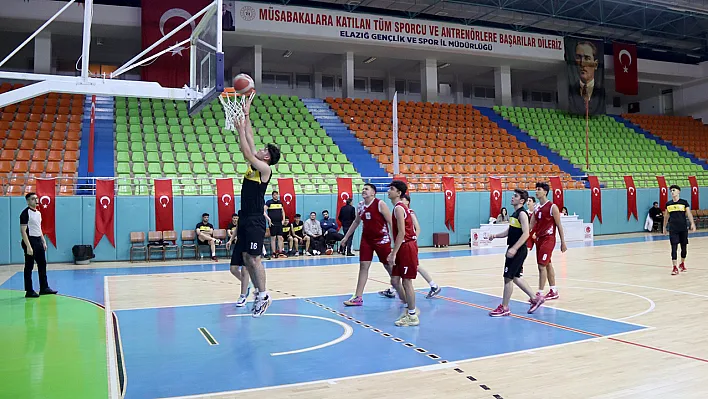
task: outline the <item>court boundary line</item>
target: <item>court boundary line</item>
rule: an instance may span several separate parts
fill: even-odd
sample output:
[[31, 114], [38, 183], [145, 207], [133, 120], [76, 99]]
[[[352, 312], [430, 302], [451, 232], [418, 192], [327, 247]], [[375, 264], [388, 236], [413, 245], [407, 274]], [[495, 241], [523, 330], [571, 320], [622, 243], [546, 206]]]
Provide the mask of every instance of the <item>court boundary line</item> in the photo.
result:
[[[578, 311], [570, 310], [564, 308], [553, 306], [543, 306], [545, 307], [560, 310], [566, 312], [573, 313], [585, 316], [621, 323], [632, 325], [644, 328], [650, 328], [650, 326], [631, 322], [626, 322], [622, 319], [612, 319], [608, 317], [598, 316]], [[655, 303], [650, 299], [637, 294], [614, 290], [610, 290], [598, 288], [580, 287], [576, 287], [562, 286], [565, 288], [586, 289], [624, 293], [625, 294], [642, 298], [646, 300], [651, 304], [650, 309], [640, 313], [627, 317], [631, 318], [648, 313], [655, 308]], [[479, 290], [488, 288], [482, 288], [470, 289], [454, 286], [450, 286], [449, 287], [465, 291], [472, 292], [479, 294], [502, 298], [502, 296], [486, 293]], [[511, 301], [513, 301], [522, 304], [527, 304], [527, 302], [512, 298]], [[493, 286], [488, 289], [494, 288]]]
[[[108, 281], [108, 276], [104, 276], [104, 298], [105, 320], [107, 357], [108, 367], [109, 398], [112, 399], [122, 398], [124, 394], [125, 390], [121, 393], [117, 367], [117, 359], [115, 333], [113, 322], [113, 313], [110, 304], [110, 297]], [[124, 383], [128, 377], [124, 372]]]

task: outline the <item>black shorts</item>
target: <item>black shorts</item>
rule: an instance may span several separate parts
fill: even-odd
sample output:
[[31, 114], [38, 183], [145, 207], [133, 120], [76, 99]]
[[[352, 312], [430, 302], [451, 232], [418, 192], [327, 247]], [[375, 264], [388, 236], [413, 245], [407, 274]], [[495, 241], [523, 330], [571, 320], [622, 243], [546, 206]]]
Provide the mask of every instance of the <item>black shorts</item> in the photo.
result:
[[518, 250], [515, 256], [512, 258], [505, 257], [505, 266], [503, 276], [509, 279], [518, 278], [522, 276], [523, 270], [523, 265], [528, 253], [527, 245], [522, 245]]
[[670, 233], [670, 243], [673, 245], [681, 244], [686, 245], [688, 244], [688, 231], [680, 231], [676, 232], [672, 231]]
[[262, 254], [267, 222], [264, 215], [257, 215], [253, 216], [245, 216], [240, 218], [239, 223], [239, 227], [237, 233], [237, 242], [234, 248], [231, 260], [230, 265], [235, 266], [244, 266], [243, 258], [242, 254], [245, 252], [252, 256], [261, 256]]
[[274, 224], [270, 226], [270, 236], [272, 237], [283, 236], [282, 228], [283, 228], [282, 224]]

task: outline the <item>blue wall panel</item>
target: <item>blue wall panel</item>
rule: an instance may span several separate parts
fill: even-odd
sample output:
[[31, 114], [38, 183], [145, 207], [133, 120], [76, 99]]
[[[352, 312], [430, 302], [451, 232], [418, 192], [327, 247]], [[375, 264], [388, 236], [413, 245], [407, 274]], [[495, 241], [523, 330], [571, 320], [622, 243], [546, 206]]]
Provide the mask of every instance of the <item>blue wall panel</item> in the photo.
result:
[[[95, 208], [95, 198], [88, 196], [87, 197], [57, 197], [57, 249], [50, 244], [48, 259], [52, 262], [73, 262], [72, 247], [78, 244], [93, 244]], [[120, 196], [115, 199], [116, 210], [115, 233], [116, 249], [104, 237], [95, 249], [96, 261], [128, 260], [130, 243], [128, 234], [132, 231], [147, 231], [155, 228], [155, 207], [154, 197], [140, 196]], [[639, 220], [627, 219], [625, 189], [607, 189], [602, 191], [603, 201], [603, 224], [596, 219], [594, 225], [596, 235], [625, 233], [642, 231], [647, 212], [653, 201], [658, 201], [658, 189], [637, 189], [637, 203]], [[469, 240], [469, 230], [489, 221], [489, 192], [461, 192], [457, 195], [456, 218], [456, 232], [450, 232], [450, 244], [467, 244]], [[19, 215], [26, 205], [23, 197], [0, 197], [0, 223], [9, 228], [0, 230], [0, 264], [23, 263], [23, 254], [20, 246]], [[432, 246], [432, 233], [447, 231], [444, 225], [444, 193], [413, 193], [412, 206], [418, 216], [423, 231], [419, 240], [420, 246]], [[210, 213], [213, 225], [217, 219], [217, 199], [213, 196], [176, 196], [173, 203], [175, 228], [178, 232], [184, 229], [193, 229], [204, 212]], [[336, 195], [297, 195], [297, 212], [307, 218], [310, 211], [315, 211], [319, 221], [322, 210], [327, 209], [334, 218], [336, 211]], [[565, 204], [571, 214], [575, 213], [587, 222], [591, 213], [590, 190], [567, 190], [565, 194]], [[703, 209], [708, 208], [708, 188], [701, 188], [701, 197], [704, 202]], [[509, 209], [512, 192], [503, 192], [503, 206]], [[391, 207], [384, 192], [377, 195]], [[362, 198], [359, 193], [353, 196], [355, 206]], [[354, 247], [358, 248], [360, 234], [356, 233]], [[685, 189], [683, 197], [690, 200], [690, 191]], [[237, 210], [240, 205], [240, 198], [236, 197]]]

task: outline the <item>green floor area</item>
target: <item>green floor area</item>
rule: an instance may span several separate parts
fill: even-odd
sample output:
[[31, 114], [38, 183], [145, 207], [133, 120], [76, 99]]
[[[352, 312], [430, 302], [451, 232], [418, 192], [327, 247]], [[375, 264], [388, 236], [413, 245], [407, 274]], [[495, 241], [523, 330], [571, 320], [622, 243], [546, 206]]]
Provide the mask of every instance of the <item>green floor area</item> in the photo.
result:
[[44, 296], [37, 299], [24, 299], [24, 292], [18, 291], [0, 290], [0, 377], [0, 398], [47, 399], [107, 398], [108, 394], [105, 323], [104, 309], [88, 302], [58, 295]]

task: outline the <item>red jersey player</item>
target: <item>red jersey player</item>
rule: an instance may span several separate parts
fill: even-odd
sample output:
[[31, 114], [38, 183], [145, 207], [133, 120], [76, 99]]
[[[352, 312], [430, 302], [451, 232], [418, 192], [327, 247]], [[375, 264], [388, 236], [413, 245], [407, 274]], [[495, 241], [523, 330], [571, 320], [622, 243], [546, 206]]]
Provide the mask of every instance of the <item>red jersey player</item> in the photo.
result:
[[[391, 283], [399, 292], [399, 296], [407, 303], [407, 309], [395, 322], [395, 326], [419, 326], [419, 320], [415, 306], [415, 292], [412, 281], [417, 277], [418, 257], [417, 237], [415, 231], [413, 217], [409, 209], [401, 200], [401, 196], [407, 193], [407, 186], [403, 181], [393, 180], [389, 187], [388, 197], [394, 205], [392, 220], [392, 228], [394, 240], [394, 246], [390, 255], [388, 263], [393, 265], [391, 276]], [[402, 290], [397, 288], [402, 285]]]
[[391, 239], [389, 233], [389, 226], [391, 222], [391, 214], [387, 205], [375, 197], [377, 191], [374, 185], [366, 183], [363, 188], [362, 193], [363, 200], [358, 204], [355, 220], [341, 241], [346, 242], [356, 230], [359, 224], [363, 222], [363, 229], [360, 247], [360, 265], [356, 290], [352, 298], [343, 303], [347, 306], [363, 306], [363, 293], [368, 277], [369, 269], [375, 252], [387, 271], [391, 276], [391, 266], [387, 260], [391, 251]]
[[539, 271], [539, 288], [536, 296], [543, 295], [545, 284], [547, 279], [550, 285], [550, 291], [545, 296], [546, 301], [559, 298], [555, 280], [555, 273], [551, 262], [551, 258], [556, 242], [556, 230], [557, 228], [561, 242], [561, 251], [565, 252], [567, 249], [565, 241], [563, 228], [561, 223], [560, 212], [557, 206], [547, 199], [550, 188], [547, 183], [536, 183], [536, 195], [538, 199], [538, 204], [534, 210], [532, 219], [530, 224], [531, 230], [535, 232], [536, 236], [536, 254]]

